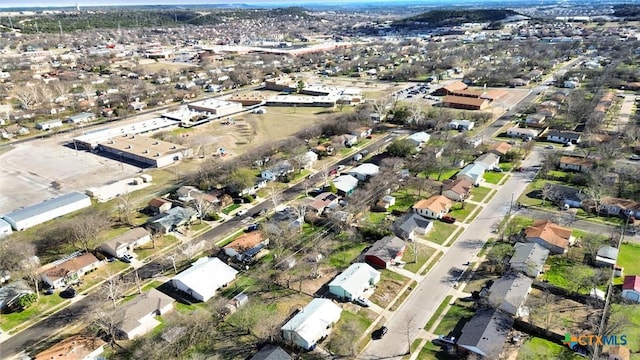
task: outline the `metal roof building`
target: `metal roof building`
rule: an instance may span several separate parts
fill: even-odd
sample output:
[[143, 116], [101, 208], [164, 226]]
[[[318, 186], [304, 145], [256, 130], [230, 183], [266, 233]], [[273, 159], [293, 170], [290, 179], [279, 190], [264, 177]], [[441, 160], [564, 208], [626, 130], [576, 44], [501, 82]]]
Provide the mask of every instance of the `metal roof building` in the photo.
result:
[[5, 215], [2, 218], [9, 223], [14, 230], [20, 231], [84, 208], [91, 206], [91, 202], [90, 197], [79, 192], [74, 192], [44, 201], [40, 203], [28, 206]]

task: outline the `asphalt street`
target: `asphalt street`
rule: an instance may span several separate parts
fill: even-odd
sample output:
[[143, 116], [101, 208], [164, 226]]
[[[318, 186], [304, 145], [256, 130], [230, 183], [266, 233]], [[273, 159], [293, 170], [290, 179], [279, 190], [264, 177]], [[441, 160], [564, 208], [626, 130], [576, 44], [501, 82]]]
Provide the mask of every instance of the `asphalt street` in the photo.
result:
[[[524, 191], [529, 181], [535, 175], [530, 172], [516, 172], [498, 191], [491, 201], [487, 204], [474, 221], [464, 230], [460, 236], [396, 311], [385, 325], [390, 329], [384, 338], [370, 342], [364, 352], [358, 358], [363, 360], [382, 359], [399, 359], [407, 353], [410, 344], [425, 325], [456, 282], [467, 261], [473, 262], [477, 254], [489, 238], [495, 236], [491, 231], [491, 225], [502, 220], [509, 212], [511, 201], [517, 199]], [[529, 167], [540, 163], [540, 152], [534, 151], [528, 159], [523, 162], [523, 166]]]

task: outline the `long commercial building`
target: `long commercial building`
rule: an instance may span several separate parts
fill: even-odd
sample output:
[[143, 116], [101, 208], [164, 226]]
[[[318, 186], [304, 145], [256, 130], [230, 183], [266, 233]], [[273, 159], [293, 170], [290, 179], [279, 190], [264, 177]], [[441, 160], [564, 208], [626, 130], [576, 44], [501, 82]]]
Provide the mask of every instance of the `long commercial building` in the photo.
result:
[[91, 150], [97, 148], [99, 144], [112, 138], [124, 135], [134, 135], [155, 132], [161, 130], [166, 130], [179, 127], [180, 121], [164, 118], [156, 118], [123, 125], [104, 128], [86, 133], [73, 139], [77, 147]]
[[242, 111], [242, 104], [235, 102], [219, 100], [212, 98], [199, 101], [188, 104], [189, 109], [196, 111], [204, 112], [219, 117], [227, 116], [238, 112]]
[[17, 210], [5, 215], [2, 217], [6, 222], [10, 224], [13, 229], [18, 231], [26, 229], [70, 213], [91, 206], [91, 200], [88, 196], [79, 192], [73, 192]]
[[164, 141], [143, 136], [131, 135], [121, 135], [100, 143], [98, 147], [99, 150], [119, 156], [123, 158], [128, 159], [155, 167], [161, 167], [169, 165], [184, 158], [191, 156], [191, 149], [178, 145]]

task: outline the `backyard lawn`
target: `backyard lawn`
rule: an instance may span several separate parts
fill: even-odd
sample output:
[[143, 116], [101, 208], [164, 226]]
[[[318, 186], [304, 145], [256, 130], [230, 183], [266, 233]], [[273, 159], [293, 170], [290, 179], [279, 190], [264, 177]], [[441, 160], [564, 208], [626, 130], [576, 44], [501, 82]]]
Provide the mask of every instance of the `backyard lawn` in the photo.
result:
[[425, 239], [441, 245], [445, 242], [450, 235], [457, 231], [458, 226], [454, 224], [449, 224], [439, 221], [433, 221], [433, 229], [428, 232], [423, 238]]
[[566, 359], [580, 359], [580, 357], [578, 356], [571, 353], [573, 352], [566, 347], [541, 338], [533, 337], [534, 338], [527, 339], [521, 347], [518, 353], [517, 360], [536, 360], [559, 359], [559, 358]]
[[458, 173], [459, 169], [452, 169], [445, 171], [440, 174], [437, 172], [433, 172], [426, 174], [426, 177], [435, 180], [442, 181], [446, 179], [450, 179], [451, 178]]
[[[640, 353], [640, 305], [626, 305], [614, 304], [612, 307], [612, 316], [614, 320], [622, 319], [623, 329], [619, 330], [618, 333], [627, 335], [628, 346], [633, 353]], [[634, 355], [632, 357], [634, 360]]]
[[472, 197], [471, 195], [471, 200], [478, 202], [480, 202], [493, 190], [490, 188], [481, 186], [479, 187], [474, 187], [471, 191]]
[[421, 197], [418, 196], [407, 191], [399, 191], [391, 194], [395, 197], [395, 205], [389, 208], [389, 211], [396, 210], [404, 212], [408, 211]]
[[347, 268], [351, 263], [363, 250], [367, 245], [367, 243], [343, 242], [340, 247], [329, 256], [328, 261], [331, 266], [336, 268], [343, 269]]
[[586, 265], [581, 264], [564, 257], [553, 256], [548, 259], [547, 264], [549, 267], [545, 272], [543, 276], [549, 283], [558, 287], [572, 291], [588, 294], [590, 288], [580, 287], [582, 281], [592, 276], [596, 273], [596, 269]]
[[[408, 246], [403, 255], [402, 260], [407, 263], [404, 265], [404, 269], [412, 272], [417, 273], [420, 269], [431, 256], [435, 253], [436, 249], [430, 247], [420, 243], [414, 242]], [[415, 246], [416, 251], [414, 251], [414, 244]], [[415, 256], [417, 251], [417, 257]]]
[[[625, 274], [640, 274], [640, 262], [637, 260], [640, 259], [640, 245], [633, 244], [627, 243], [622, 243], [619, 253], [617, 264], [623, 267]], [[617, 284], [621, 284], [623, 282], [623, 278], [618, 278], [614, 280]]]

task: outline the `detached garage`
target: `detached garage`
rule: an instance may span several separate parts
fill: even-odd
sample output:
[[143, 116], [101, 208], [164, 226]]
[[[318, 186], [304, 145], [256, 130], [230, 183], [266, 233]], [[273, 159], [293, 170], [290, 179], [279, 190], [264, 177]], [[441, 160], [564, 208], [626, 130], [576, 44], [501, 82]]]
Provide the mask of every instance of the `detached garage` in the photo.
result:
[[91, 201], [89, 196], [78, 192], [73, 192], [52, 199], [46, 200], [40, 203], [17, 210], [3, 216], [3, 219], [10, 224], [13, 229], [18, 231], [23, 230], [87, 207], [91, 207]]

